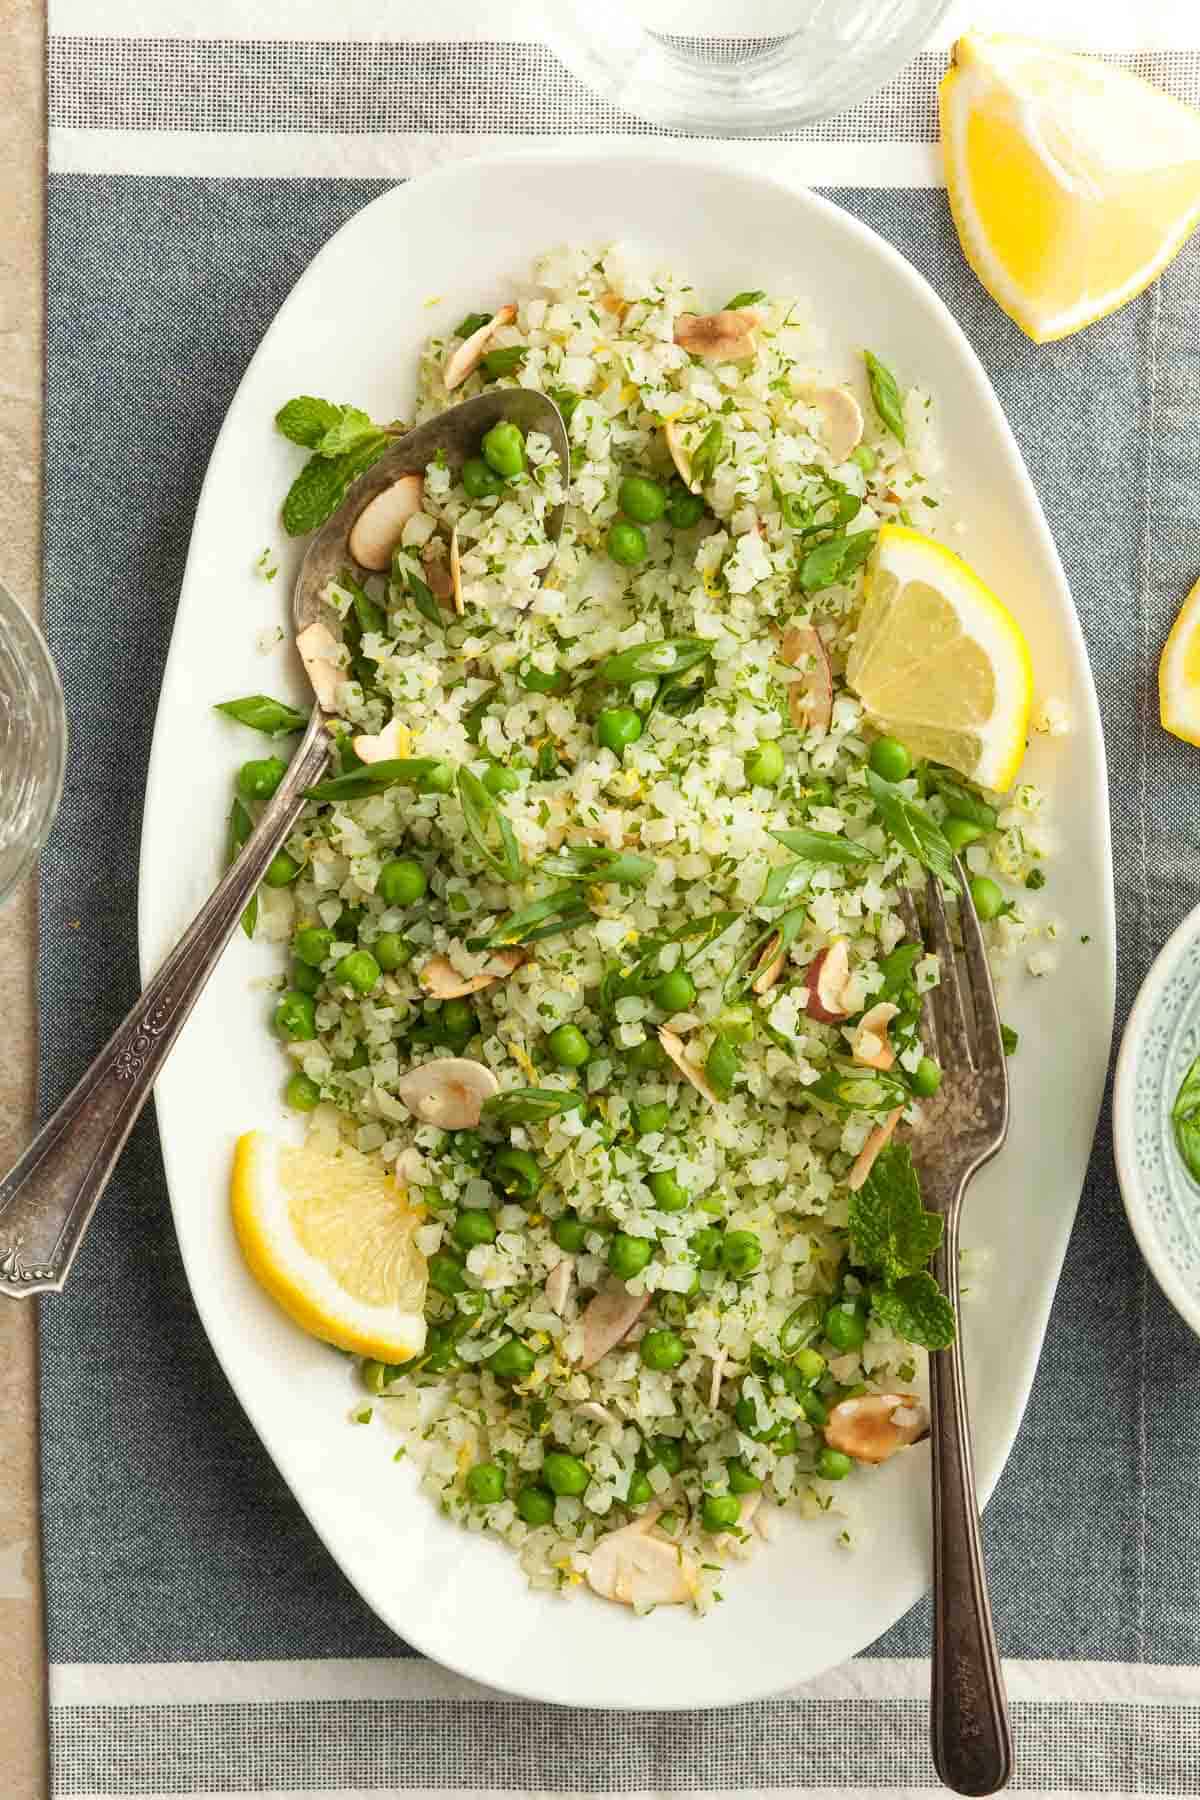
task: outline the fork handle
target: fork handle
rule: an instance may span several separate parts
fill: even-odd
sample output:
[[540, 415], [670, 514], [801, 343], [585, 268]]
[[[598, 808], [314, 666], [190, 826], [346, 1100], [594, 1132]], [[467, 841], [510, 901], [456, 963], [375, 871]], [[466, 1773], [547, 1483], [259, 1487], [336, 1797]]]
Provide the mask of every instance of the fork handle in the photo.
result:
[[[951, 1348], [931, 1354], [933, 1565], [934, 1614], [931, 1699], [932, 1756], [944, 1785], [965, 1796], [993, 1795], [1007, 1785], [1013, 1772], [1013, 1747], [1001, 1666], [988, 1596], [975, 1483], [960, 1332]], [[959, 1314], [957, 1209], [951, 1209], [944, 1242], [933, 1264], [936, 1277]]]
[[168, 1054], [265, 871], [304, 807], [304, 790], [320, 777], [330, 758], [330, 745], [317, 707], [282, 783], [233, 864], [96, 1059], [11, 1170], [0, 1178], [0, 1294], [16, 1298], [61, 1291], [94, 1209]]

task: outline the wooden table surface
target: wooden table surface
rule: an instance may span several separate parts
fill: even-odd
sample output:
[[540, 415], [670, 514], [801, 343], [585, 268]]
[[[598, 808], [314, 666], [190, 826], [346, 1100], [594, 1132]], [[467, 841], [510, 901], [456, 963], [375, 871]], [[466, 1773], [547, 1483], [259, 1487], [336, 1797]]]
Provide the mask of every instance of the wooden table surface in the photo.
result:
[[[36, 609], [40, 578], [43, 181], [45, 161], [44, 90], [44, 21], [42, 0], [0, 0], [0, 166], [4, 171], [4, 203], [0, 208], [0, 578], [18, 599]], [[0, 1299], [0, 1769], [5, 1800], [43, 1800], [47, 1792], [44, 1643], [42, 1630], [37, 1510], [36, 1413], [36, 1311], [33, 1303]], [[0, 910], [0, 1016], [4, 1021], [4, 1054], [0, 1062], [0, 1169], [9, 1165], [28, 1139], [33, 1116], [36, 1027], [34, 1004], [35, 909], [33, 883]]]

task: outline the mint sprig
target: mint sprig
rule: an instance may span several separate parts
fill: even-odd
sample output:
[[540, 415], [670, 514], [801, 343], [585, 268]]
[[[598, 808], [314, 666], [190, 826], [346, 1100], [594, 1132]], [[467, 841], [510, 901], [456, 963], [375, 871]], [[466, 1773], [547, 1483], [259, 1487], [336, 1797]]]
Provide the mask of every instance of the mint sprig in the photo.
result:
[[923, 1271], [905, 1277], [892, 1286], [873, 1290], [871, 1294], [871, 1309], [876, 1318], [899, 1337], [930, 1350], [945, 1349], [953, 1343], [955, 1335], [955, 1320], [953, 1307], [939, 1289], [931, 1274]]
[[286, 438], [314, 453], [291, 485], [282, 510], [283, 525], [290, 535], [303, 535], [315, 529], [337, 509], [352, 482], [376, 461], [392, 440], [388, 432], [373, 422], [367, 413], [351, 405], [336, 404], [316, 396], [300, 395], [287, 402], [276, 415], [276, 427]]
[[908, 1146], [892, 1145], [880, 1153], [860, 1189], [850, 1197], [849, 1227], [858, 1263], [877, 1280], [870, 1293], [872, 1313], [900, 1337], [932, 1350], [943, 1348], [953, 1341], [955, 1327], [953, 1310], [926, 1267], [943, 1240], [944, 1220], [923, 1207], [918, 1179]]

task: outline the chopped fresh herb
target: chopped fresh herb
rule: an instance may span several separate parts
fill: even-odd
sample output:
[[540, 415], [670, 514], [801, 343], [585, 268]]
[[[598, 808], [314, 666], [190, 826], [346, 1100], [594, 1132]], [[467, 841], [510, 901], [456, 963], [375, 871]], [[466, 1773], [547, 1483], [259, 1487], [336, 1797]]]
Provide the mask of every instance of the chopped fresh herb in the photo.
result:
[[574, 1092], [534, 1087], [523, 1087], [509, 1090], [492, 1096], [482, 1103], [481, 1118], [490, 1123], [504, 1127], [541, 1122], [581, 1107], [584, 1103], [584, 1095]]
[[902, 446], [906, 444], [906, 431], [904, 419], [903, 397], [896, 379], [890, 370], [868, 349], [863, 352], [872, 399], [880, 419]]
[[760, 303], [767, 297], [765, 290], [746, 290], [738, 293], [726, 303], [724, 310], [737, 310]]
[[542, 872], [560, 880], [610, 884], [635, 887], [645, 886], [654, 873], [656, 865], [653, 859], [632, 853], [593, 846], [570, 846], [542, 859], [539, 866]]
[[252, 695], [215, 705], [214, 709], [253, 729], [272, 737], [287, 735], [304, 729], [307, 723], [308, 714], [265, 695]]
[[464, 340], [468, 339], [490, 322], [494, 315], [488, 312], [476, 312], [467, 314], [452, 334]]
[[573, 389], [562, 387], [550, 387], [547, 392], [558, 408], [565, 425], [569, 427], [574, 413], [583, 397]]
[[593, 917], [589, 907], [580, 899], [577, 886], [572, 885], [557, 890], [525, 907], [509, 913], [487, 934], [467, 941], [467, 949], [474, 951], [521, 943], [530, 943], [559, 934]]
[[306, 798], [326, 802], [340, 802], [382, 793], [397, 785], [420, 787], [436, 772], [446, 770], [449, 766], [437, 758], [384, 759], [317, 784], [306, 791]]
[[911, 984], [915, 963], [925, 955], [923, 944], [905, 943], [898, 946], [879, 960], [879, 967], [884, 977], [883, 985], [875, 996], [875, 1000], [892, 1000]]
[[390, 591], [393, 606], [405, 597], [411, 600], [417, 611], [437, 629], [444, 629], [447, 622], [447, 615], [441, 607], [427, 584], [405, 564], [403, 550], [396, 550], [392, 560]]
[[[254, 822], [248, 810], [240, 798], [235, 797], [229, 818], [227, 848], [227, 865], [231, 867], [253, 831]], [[253, 938], [258, 914], [258, 893], [252, 895], [241, 916], [242, 929], [248, 938]]]
[[885, 830], [902, 848], [953, 892], [959, 891], [954, 854], [944, 834], [921, 802], [905, 797], [895, 785], [884, 781], [868, 768], [866, 772], [866, 780]]
[[1024, 884], [1027, 890], [1038, 891], [1046, 886], [1046, 877], [1044, 872], [1041, 868], [1035, 867], [1026, 876]]
[[1019, 1044], [1019, 1034], [1015, 1029], [1006, 1024], [1001, 1024], [1001, 1031], [1002, 1046], [1006, 1056], [1011, 1056], [1017, 1051]]
[[859, 1111], [874, 1114], [905, 1106], [911, 1097], [908, 1087], [894, 1075], [844, 1062], [834, 1062], [817, 1079], [803, 1090], [804, 1097], [821, 1101], [842, 1111]]
[[724, 999], [731, 1004], [751, 988], [769, 944], [778, 939], [772, 956], [785, 956], [806, 922], [808, 911], [806, 906], [798, 906], [784, 913], [756, 937], [736, 961], [725, 983]]
[[520, 878], [522, 867], [519, 848], [511, 826], [495, 798], [471, 770], [464, 766], [459, 768], [457, 779], [458, 794], [468, 832], [476, 849], [487, 864], [501, 879], [514, 883]]
[[798, 828], [780, 831], [769, 831], [768, 835], [802, 860], [825, 865], [862, 865], [877, 859], [874, 853], [840, 834], [805, 828]]
[[711, 654], [712, 640], [698, 637], [681, 637], [676, 639], [658, 640], [638, 645], [609, 657], [601, 662], [596, 672], [599, 678], [615, 686], [628, 686], [638, 681], [668, 676], [675, 678], [690, 670]]
[[700, 488], [710, 481], [717, 465], [724, 443], [724, 428], [718, 419], [711, 425], [694, 451], [690, 452], [690, 467], [691, 485], [693, 489]]
[[870, 530], [850, 534], [838, 533], [821, 541], [805, 555], [799, 570], [799, 581], [806, 592], [815, 592], [848, 579], [866, 560], [875, 544], [877, 532]]
[[482, 368], [487, 379], [494, 379], [514, 374], [518, 372], [529, 353], [529, 346], [523, 345], [497, 349], [486, 353], [482, 359]]
[[473, 744], [478, 744], [483, 720], [496, 692], [496, 684], [491, 684], [484, 693], [462, 716], [463, 729], [469, 741]]

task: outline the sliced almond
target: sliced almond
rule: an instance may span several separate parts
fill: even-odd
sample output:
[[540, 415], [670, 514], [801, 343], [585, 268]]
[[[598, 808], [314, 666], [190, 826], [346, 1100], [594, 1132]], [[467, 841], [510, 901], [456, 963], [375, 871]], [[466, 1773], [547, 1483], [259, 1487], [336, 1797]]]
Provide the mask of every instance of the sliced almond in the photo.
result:
[[713, 1360], [710, 1377], [709, 1396], [708, 1401], [709, 1409], [715, 1411], [718, 1406], [727, 1358], [726, 1352], [722, 1348]]
[[831, 460], [836, 464], [844, 462], [861, 441], [864, 421], [861, 409], [855, 396], [844, 386], [816, 388], [805, 393], [804, 397], [822, 416], [822, 437]]
[[579, 1363], [580, 1369], [588, 1369], [624, 1339], [649, 1304], [649, 1295], [631, 1295], [623, 1283], [616, 1282], [599, 1291], [589, 1303], [582, 1316], [583, 1348]]
[[547, 1303], [553, 1311], [561, 1317], [564, 1312], [574, 1277], [574, 1257], [564, 1256], [551, 1272], [546, 1281], [544, 1290]]
[[600, 308], [611, 315], [621, 319], [631, 303], [614, 292], [608, 291], [601, 295], [598, 303]]
[[900, 1009], [892, 1002], [880, 1002], [866, 1012], [855, 1029], [851, 1044], [852, 1058], [856, 1063], [882, 1071], [890, 1070], [895, 1061], [895, 1054], [889, 1042], [888, 1031], [890, 1023], [898, 1014]]
[[719, 311], [710, 315], [680, 314], [675, 323], [674, 342], [691, 354], [713, 362], [746, 360], [754, 356], [756, 347], [754, 332], [759, 323], [759, 314], [745, 309]]
[[629, 1525], [600, 1539], [588, 1559], [587, 1578], [590, 1588], [601, 1597], [645, 1611], [656, 1605], [684, 1604], [695, 1596], [699, 1577], [694, 1563], [679, 1547], [650, 1531], [661, 1509], [653, 1506]]
[[343, 678], [340, 664], [341, 648], [338, 640], [323, 622], [317, 621], [304, 628], [296, 636], [296, 646], [318, 702], [324, 712], [334, 711], [338, 686]]
[[709, 1084], [705, 1075], [687, 1058], [684, 1040], [667, 1027], [658, 1027], [658, 1036], [663, 1049], [670, 1060], [687, 1081], [714, 1106], [720, 1106], [720, 1098]]
[[393, 719], [380, 733], [374, 736], [360, 734], [352, 739], [352, 747], [362, 762], [368, 764], [405, 757], [411, 744], [411, 732], [399, 719]]
[[517, 306], [507, 303], [498, 309], [489, 321], [478, 329], [450, 354], [444, 366], [443, 379], [446, 389], [451, 390], [461, 384], [479, 365], [490, 341], [502, 327], [514, 322], [517, 316]]
[[576, 1416], [588, 1422], [608, 1427], [619, 1425], [619, 1419], [610, 1409], [599, 1402], [590, 1400], [580, 1404], [574, 1409]]
[[421, 986], [435, 999], [448, 1000], [484, 991], [508, 977], [527, 960], [527, 953], [517, 947], [498, 949], [490, 955], [488, 969], [471, 976], [462, 974], [445, 955], [437, 955], [424, 964], [417, 975]]
[[453, 578], [447, 559], [442, 555], [439, 540], [430, 541], [422, 550], [421, 557], [426, 582], [435, 599], [444, 604], [453, 600]]
[[903, 1115], [903, 1107], [892, 1111], [883, 1123], [874, 1127], [870, 1133], [852, 1167], [847, 1180], [848, 1188], [856, 1192], [863, 1186], [877, 1158], [889, 1141]]
[[784, 633], [780, 646], [780, 660], [795, 668], [806, 662], [810, 664], [800, 680], [789, 684], [788, 691], [789, 714], [796, 729], [803, 732], [815, 729], [828, 731], [831, 722], [833, 695], [832, 670], [824, 643], [818, 631], [812, 626], [793, 627]]
[[462, 616], [465, 611], [463, 592], [461, 559], [458, 529], [457, 524], [452, 530], [449, 553], [449, 565], [451, 581], [451, 596], [455, 615]]
[[670, 455], [678, 474], [690, 491], [697, 493], [701, 491], [700, 484], [693, 482], [691, 470], [691, 458], [683, 442], [683, 420], [667, 420], [664, 426], [664, 434]]
[[395, 1085], [395, 1094], [417, 1119], [445, 1130], [473, 1129], [480, 1124], [482, 1103], [499, 1091], [499, 1083], [493, 1072], [483, 1064], [465, 1058], [438, 1058], [420, 1065], [401, 1077]]
[[831, 1409], [824, 1433], [828, 1446], [862, 1462], [877, 1464], [884, 1462], [899, 1450], [915, 1443], [929, 1433], [929, 1414], [923, 1403], [912, 1394], [870, 1394], [843, 1400]]
[[847, 939], [839, 937], [817, 955], [810, 965], [805, 979], [808, 995], [806, 1010], [809, 1016], [823, 1023], [838, 1022], [848, 1016], [850, 1009], [845, 1003], [844, 992], [849, 975], [849, 957]]
[[786, 964], [786, 953], [780, 951], [779, 946], [781, 941], [779, 933], [774, 933], [765, 946], [758, 960], [757, 972], [751, 984], [751, 991], [760, 996], [769, 992], [778, 981]]
[[348, 545], [350, 553], [363, 568], [378, 572], [388, 570], [395, 549], [400, 545], [404, 528], [410, 518], [422, 510], [423, 478], [415, 473], [400, 477], [368, 503], [358, 515], [349, 534]]

